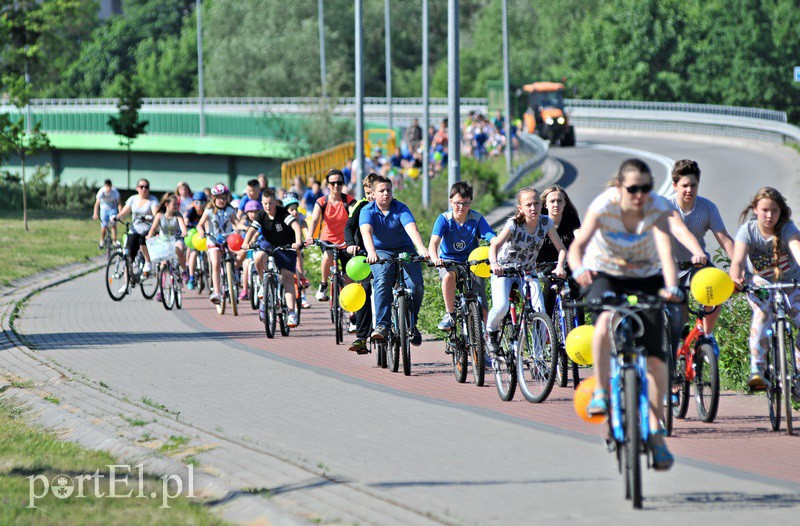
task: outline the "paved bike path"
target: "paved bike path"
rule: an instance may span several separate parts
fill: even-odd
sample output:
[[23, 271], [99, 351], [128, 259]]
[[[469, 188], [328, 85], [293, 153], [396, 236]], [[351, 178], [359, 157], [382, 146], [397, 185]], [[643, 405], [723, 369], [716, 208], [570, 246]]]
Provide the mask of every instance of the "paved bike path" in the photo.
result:
[[[556, 388], [546, 404], [532, 405], [520, 400], [504, 404], [497, 397], [491, 377], [484, 388], [455, 383], [440, 342], [428, 342], [413, 350], [414, 366], [411, 378], [376, 368], [373, 355], [358, 356], [335, 344], [325, 305], [316, 303], [290, 337], [267, 340], [254, 312], [244, 305], [240, 317], [218, 316], [208, 301], [189, 292], [183, 311], [166, 312], [158, 303], [145, 301], [137, 294], [113, 304], [101, 286], [102, 278], [97, 272], [33, 296], [15, 326], [36, 354], [50, 359], [135, 401], [144, 395], [181, 414], [179, 419], [220, 438], [215, 451], [197, 454], [202, 466], [243, 487], [271, 488], [274, 502], [296, 512], [304, 511], [327, 522], [335, 519], [379, 524], [412, 522], [487, 523], [536, 519], [590, 521], [599, 514], [625, 522], [636, 520], [622, 498], [621, 479], [598, 437], [600, 428], [580, 422], [571, 409], [571, 390]], [[726, 395], [721, 402], [720, 423], [708, 426], [690, 420], [679, 423], [671, 447], [679, 457], [676, 469], [666, 474], [645, 473], [645, 507], [666, 519], [670, 511], [682, 510], [699, 519], [729, 517], [731, 521], [765, 512], [787, 518], [800, 504], [796, 438], [767, 432], [766, 403], [753, 397]], [[277, 458], [323, 470], [325, 478], [302, 478], [265, 466], [264, 451]], [[250, 444], [252, 449], [225, 456], [227, 438]], [[787, 484], [775, 479], [788, 471], [791, 475]], [[330, 496], [350, 488], [347, 498]]]

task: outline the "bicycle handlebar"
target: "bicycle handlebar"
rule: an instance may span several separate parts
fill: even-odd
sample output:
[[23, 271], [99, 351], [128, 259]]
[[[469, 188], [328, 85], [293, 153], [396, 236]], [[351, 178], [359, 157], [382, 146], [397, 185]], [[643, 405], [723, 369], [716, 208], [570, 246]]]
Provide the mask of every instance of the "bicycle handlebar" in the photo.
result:
[[346, 243], [338, 244], [331, 243], [327, 241], [319, 239], [314, 239], [311, 244], [319, 247], [323, 250], [339, 250], [339, 251], [343, 250], [347, 247]]
[[443, 268], [462, 267], [470, 267], [474, 265], [483, 264], [488, 264], [489, 260], [488, 259], [474, 260], [468, 260], [464, 262], [451, 261], [447, 260], [442, 260], [441, 264], [438, 265], [430, 262], [426, 265], [429, 267]]
[[665, 301], [657, 296], [645, 294], [628, 295], [624, 294], [617, 295], [606, 295], [601, 298], [580, 302], [565, 302], [564, 306], [568, 308], [583, 308], [589, 311], [597, 312], [601, 311], [610, 310], [618, 312], [647, 310], [652, 309], [664, 309]]
[[760, 290], [783, 290], [796, 289], [800, 288], [800, 282], [796, 279], [789, 282], [769, 283], [761, 285], [751, 285], [747, 284], [742, 288], [742, 292], [756, 292]]
[[397, 261], [408, 263], [413, 262], [419, 262], [427, 260], [417, 254], [412, 254], [404, 252], [392, 257], [386, 258], [380, 258], [375, 262], [378, 264], [384, 264]]

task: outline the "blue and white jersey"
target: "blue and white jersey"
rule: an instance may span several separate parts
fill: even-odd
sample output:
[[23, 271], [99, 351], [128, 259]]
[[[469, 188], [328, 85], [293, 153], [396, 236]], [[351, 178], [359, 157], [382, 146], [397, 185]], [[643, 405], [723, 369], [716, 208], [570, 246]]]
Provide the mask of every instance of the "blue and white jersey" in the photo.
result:
[[439, 246], [438, 255], [442, 259], [462, 262], [466, 261], [471, 251], [478, 247], [479, 239], [490, 240], [496, 235], [484, 217], [478, 212], [470, 210], [464, 223], [460, 225], [454, 217], [453, 211], [449, 210], [438, 217], [433, 228], [432, 235], [439, 236], [442, 240]]

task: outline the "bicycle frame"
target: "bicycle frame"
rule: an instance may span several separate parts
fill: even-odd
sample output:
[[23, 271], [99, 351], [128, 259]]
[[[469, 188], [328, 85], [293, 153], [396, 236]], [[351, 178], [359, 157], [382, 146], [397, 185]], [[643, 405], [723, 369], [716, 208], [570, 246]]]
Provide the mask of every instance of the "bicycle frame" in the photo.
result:
[[[645, 443], [650, 436], [649, 411], [650, 406], [648, 396], [649, 390], [646, 358], [640, 347], [633, 345], [633, 330], [630, 319], [625, 317], [619, 323], [613, 343], [620, 342], [621, 351], [615, 349], [616, 345], [612, 345], [610, 377], [610, 395], [611, 409], [609, 423], [615, 440], [620, 443], [625, 441], [625, 432], [622, 420], [623, 411], [622, 402], [624, 387], [621, 382], [624, 369], [635, 368], [640, 381], [639, 398], [639, 417], [641, 438]], [[608, 323], [613, 324], [613, 319]]]

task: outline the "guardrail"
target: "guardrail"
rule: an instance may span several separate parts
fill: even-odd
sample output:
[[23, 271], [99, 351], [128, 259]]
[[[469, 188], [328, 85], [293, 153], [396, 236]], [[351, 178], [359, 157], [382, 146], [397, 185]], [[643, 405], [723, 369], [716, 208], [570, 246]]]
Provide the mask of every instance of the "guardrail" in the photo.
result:
[[531, 158], [526, 161], [513, 170], [509, 177], [508, 181], [503, 187], [502, 191], [505, 193], [510, 193], [518, 183], [525, 175], [541, 166], [547, 158], [549, 150], [549, 141], [546, 141], [535, 135], [524, 133], [518, 134], [520, 148], [525, 150], [531, 154]]

